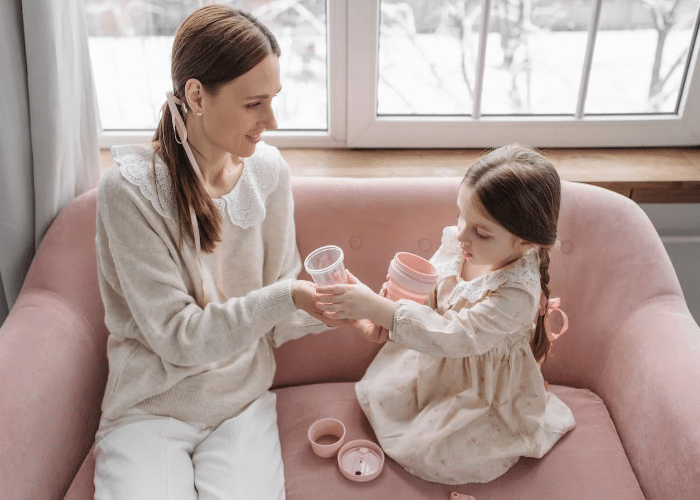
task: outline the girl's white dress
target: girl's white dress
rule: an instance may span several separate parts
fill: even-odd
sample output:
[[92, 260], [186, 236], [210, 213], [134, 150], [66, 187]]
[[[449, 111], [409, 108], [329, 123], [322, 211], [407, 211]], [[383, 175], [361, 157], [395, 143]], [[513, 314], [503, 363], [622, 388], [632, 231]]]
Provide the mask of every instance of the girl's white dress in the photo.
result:
[[482, 483], [490, 481], [505, 473], [522, 456], [540, 458], [575, 424], [571, 410], [553, 394], [545, 391], [543, 377], [530, 349], [529, 341], [541, 294], [538, 255], [533, 249], [506, 267], [469, 281], [460, 278], [463, 259], [456, 235], [458, 230], [454, 226], [445, 228], [441, 246], [431, 260], [439, 272], [438, 285], [430, 307], [405, 300], [397, 301], [391, 340], [380, 351], [356, 387], [358, 401], [368, 418], [385, 453], [412, 474], [430, 481], [446, 484]]

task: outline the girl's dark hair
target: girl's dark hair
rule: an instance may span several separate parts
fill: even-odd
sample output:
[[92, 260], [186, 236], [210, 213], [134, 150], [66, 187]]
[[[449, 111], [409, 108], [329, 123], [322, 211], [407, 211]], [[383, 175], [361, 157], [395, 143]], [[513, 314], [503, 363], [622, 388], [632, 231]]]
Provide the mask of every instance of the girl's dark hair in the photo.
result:
[[[549, 250], [557, 241], [557, 224], [560, 207], [561, 191], [560, 179], [551, 162], [533, 148], [517, 144], [510, 144], [491, 151], [469, 168], [463, 181], [472, 188], [489, 216], [508, 231], [519, 238], [539, 246], [540, 275], [542, 292], [549, 299], [551, 292], [549, 270], [550, 257]], [[535, 359], [539, 362], [544, 360], [551, 346], [544, 329], [544, 317], [538, 313], [535, 331], [531, 339], [530, 344]]]
[[[222, 85], [246, 73], [271, 54], [280, 55], [280, 48], [273, 34], [253, 16], [248, 13], [224, 6], [212, 5], [195, 10], [180, 26], [175, 36], [172, 51], [171, 73], [173, 85], [173, 95], [185, 102], [185, 85], [189, 79], [197, 79], [210, 94], [216, 95]], [[188, 207], [193, 206], [197, 218], [203, 252], [212, 253], [221, 239], [221, 218], [218, 210], [193, 170], [183, 147], [175, 136], [170, 108], [165, 105], [153, 139], [156, 153], [160, 156], [168, 168], [176, 201], [180, 231], [180, 246], [186, 236], [193, 240], [194, 234]], [[187, 120], [185, 106], [180, 106], [183, 120]]]

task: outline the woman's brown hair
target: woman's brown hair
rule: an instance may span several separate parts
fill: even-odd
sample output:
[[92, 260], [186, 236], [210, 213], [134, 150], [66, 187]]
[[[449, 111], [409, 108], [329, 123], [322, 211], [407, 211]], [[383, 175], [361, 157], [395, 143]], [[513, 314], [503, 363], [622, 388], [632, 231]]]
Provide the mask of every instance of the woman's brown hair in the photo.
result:
[[[248, 13], [224, 6], [210, 5], [194, 11], [181, 25], [175, 36], [172, 49], [171, 73], [175, 97], [185, 102], [185, 86], [188, 80], [196, 78], [210, 94], [216, 95], [222, 85], [246, 73], [271, 54], [280, 55], [280, 48], [273, 34], [253, 16]], [[153, 138], [155, 151], [168, 167], [177, 206], [181, 246], [185, 236], [195, 239], [189, 209], [190, 205], [195, 210], [201, 241], [201, 251], [212, 253], [221, 239], [221, 218], [218, 210], [194, 171], [179, 138], [175, 135], [170, 107], [165, 105]], [[187, 118], [186, 105], [179, 106], [185, 122]]]
[[[489, 216], [513, 235], [539, 247], [539, 267], [542, 291], [548, 300], [551, 294], [549, 270], [550, 257], [549, 250], [557, 241], [557, 224], [560, 207], [561, 193], [561, 184], [559, 176], [551, 163], [533, 148], [516, 144], [511, 144], [494, 150], [484, 156], [468, 170], [463, 181], [472, 188]], [[550, 343], [544, 329], [544, 317], [538, 313], [535, 331], [532, 336], [530, 344], [535, 359], [539, 362], [543, 361], [549, 351]]]

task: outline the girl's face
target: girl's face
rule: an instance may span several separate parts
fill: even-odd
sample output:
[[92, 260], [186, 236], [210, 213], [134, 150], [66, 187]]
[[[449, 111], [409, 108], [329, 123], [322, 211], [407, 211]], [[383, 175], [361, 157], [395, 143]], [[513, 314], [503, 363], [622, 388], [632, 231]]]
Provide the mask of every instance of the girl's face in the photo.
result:
[[489, 266], [491, 271], [499, 269], [523, 256], [524, 252], [534, 246], [515, 236], [489, 217], [472, 188], [463, 182], [460, 188], [457, 204], [459, 209], [458, 231], [457, 238], [460, 243], [463, 257], [471, 264], [478, 266]]
[[275, 54], [271, 54], [246, 73], [221, 86], [218, 93], [214, 95], [204, 91], [202, 101], [202, 130], [208, 146], [216, 151], [227, 152], [240, 158], [252, 156], [264, 130], [277, 130], [277, 125], [272, 107], [272, 99], [281, 91], [279, 60]]

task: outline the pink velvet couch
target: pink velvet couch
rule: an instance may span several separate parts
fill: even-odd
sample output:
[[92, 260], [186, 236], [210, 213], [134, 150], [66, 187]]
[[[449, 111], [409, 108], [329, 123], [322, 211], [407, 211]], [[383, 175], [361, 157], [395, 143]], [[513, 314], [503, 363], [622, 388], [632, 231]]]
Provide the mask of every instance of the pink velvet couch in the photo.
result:
[[[313, 455], [306, 438], [307, 426], [320, 417], [335, 417], [346, 423], [348, 439], [375, 438], [354, 397], [353, 382], [359, 379], [378, 349], [347, 328], [303, 338], [276, 349], [278, 368], [275, 384], [288, 500], [341, 499], [449, 499], [452, 491], [474, 495], [478, 499], [632, 499], [675, 500], [700, 498], [700, 329], [689, 313], [671, 263], [649, 220], [633, 202], [612, 192], [582, 184], [564, 183], [560, 230], [561, 250], [554, 254], [551, 267], [554, 288], [570, 318], [571, 327], [543, 368], [551, 390], [571, 407], [578, 425], [541, 460], [521, 459], [507, 474], [488, 484], [453, 487], [429, 483], [412, 477], [390, 459], [377, 480], [355, 484], [341, 475], [334, 461]], [[97, 282], [94, 245], [96, 192], [92, 191], [77, 198], [58, 216], [40, 246], [20, 296], [0, 332], [0, 499], [85, 499], [92, 498], [94, 461], [91, 453], [107, 371], [105, 344], [107, 336]], [[384, 280], [388, 263], [397, 250], [429, 256], [438, 248], [442, 226], [455, 224], [458, 178], [388, 179], [294, 178], [299, 252], [304, 256], [321, 245], [336, 244], [344, 248], [347, 268], [376, 290]]]

